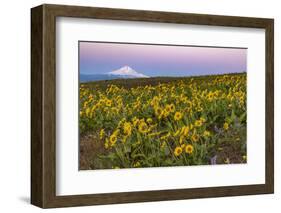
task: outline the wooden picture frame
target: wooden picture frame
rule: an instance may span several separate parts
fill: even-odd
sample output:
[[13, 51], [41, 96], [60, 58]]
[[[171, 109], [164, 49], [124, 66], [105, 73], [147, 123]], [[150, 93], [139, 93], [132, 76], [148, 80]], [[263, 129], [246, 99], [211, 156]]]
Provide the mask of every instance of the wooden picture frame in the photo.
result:
[[[198, 198], [260, 194], [274, 193], [274, 23], [273, 19], [241, 17], [208, 15], [134, 10], [101, 8], [55, 5], [45, 4], [31, 9], [31, 120], [31, 204], [44, 208], [107, 204], [158, 201]], [[118, 20], [185, 24], [238, 27], [257, 28], [265, 29], [266, 39], [266, 74], [266, 117], [265, 121], [266, 131], [266, 135], [265, 139], [266, 143], [266, 153], [265, 184], [200, 188], [182, 189], [113, 193], [60, 196], [56, 196], [56, 66], [56, 17], [88, 18]]]

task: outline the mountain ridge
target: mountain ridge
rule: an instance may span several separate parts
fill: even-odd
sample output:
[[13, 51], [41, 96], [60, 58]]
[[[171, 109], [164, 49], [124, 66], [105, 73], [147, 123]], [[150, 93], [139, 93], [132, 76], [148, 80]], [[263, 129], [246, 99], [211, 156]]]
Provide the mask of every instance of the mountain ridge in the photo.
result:
[[141, 73], [139, 73], [127, 65], [126, 65], [122, 67], [121, 68], [107, 73], [107, 74], [114, 75], [126, 76], [139, 77], [145, 78], [150, 77]]
[[80, 76], [80, 82], [87, 82], [92, 81], [107, 80], [119, 79], [138, 78], [149, 78], [149, 76], [143, 74], [136, 71], [127, 65], [115, 70], [102, 74], [85, 74], [81, 73]]

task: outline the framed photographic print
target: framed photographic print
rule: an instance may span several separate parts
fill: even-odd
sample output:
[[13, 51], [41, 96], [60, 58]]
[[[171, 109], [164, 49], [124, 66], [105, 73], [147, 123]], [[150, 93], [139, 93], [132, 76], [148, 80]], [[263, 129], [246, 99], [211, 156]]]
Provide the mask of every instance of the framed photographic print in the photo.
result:
[[31, 59], [32, 105], [31, 178], [31, 203], [42, 208], [170, 200], [273, 193], [274, 189], [274, 19], [193, 14], [101, 8], [55, 5], [42, 5], [31, 9]]

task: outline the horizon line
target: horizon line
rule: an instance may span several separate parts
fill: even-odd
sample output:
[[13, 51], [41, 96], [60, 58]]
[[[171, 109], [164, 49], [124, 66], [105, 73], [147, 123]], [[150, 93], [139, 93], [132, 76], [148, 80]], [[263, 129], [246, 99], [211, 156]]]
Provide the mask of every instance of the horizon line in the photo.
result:
[[[230, 72], [226, 73], [210, 74], [200, 74], [196, 75], [196, 74], [194, 75], [190, 74], [192, 75], [188, 75], [172, 76], [165, 75], [161, 76], [147, 76], [150, 77], [182, 77], [197, 76], [204, 76], [219, 75], [232, 74], [236, 74], [247, 73], [247, 71], [240, 71], [236, 72]], [[101, 73], [103, 74], [95, 73], [91, 74], [83, 73], [79, 73], [79, 75], [105, 75], [108, 73]], [[140, 74], [142, 74], [141, 72]]]

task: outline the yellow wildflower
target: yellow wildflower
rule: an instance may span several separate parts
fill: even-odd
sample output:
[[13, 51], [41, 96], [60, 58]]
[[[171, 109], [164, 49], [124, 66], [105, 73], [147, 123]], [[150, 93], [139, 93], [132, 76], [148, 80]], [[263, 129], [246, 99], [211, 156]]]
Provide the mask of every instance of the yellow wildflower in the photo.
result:
[[117, 141], [117, 136], [114, 134], [113, 133], [110, 137], [109, 142], [110, 140], [111, 146], [114, 146]]
[[190, 129], [191, 131], [194, 127], [193, 124], [190, 124]]
[[112, 101], [111, 100], [107, 100], [106, 102], [106, 106], [109, 107], [112, 105]]
[[163, 115], [163, 111], [160, 107], [156, 107], [158, 108], [155, 108], [155, 113], [158, 119], [161, 119]]
[[174, 112], [175, 110], [175, 105], [174, 104], [170, 104], [169, 106], [170, 108], [170, 112]]
[[169, 116], [170, 112], [165, 109], [163, 112], [163, 115], [165, 118]]
[[123, 126], [123, 132], [126, 136], [130, 136], [132, 131], [132, 127], [130, 122], [125, 122]]
[[198, 127], [202, 126], [202, 120], [196, 120], [195, 122], [195, 126]]
[[204, 123], [206, 120], [204, 117], [201, 117], [200, 120]]
[[196, 142], [200, 139], [199, 138], [198, 134], [194, 134], [191, 136], [191, 140], [194, 142]]
[[103, 138], [105, 134], [105, 133], [104, 129], [101, 129], [99, 135], [101, 140], [102, 138], [103, 140]]
[[209, 131], [205, 130], [203, 133], [204, 138], [205, 137], [209, 137], [211, 135]]
[[166, 113], [170, 113], [171, 111], [170, 105], [166, 105], [165, 108]]
[[186, 136], [188, 135], [189, 131], [189, 127], [187, 126], [183, 126], [185, 127], [182, 127], [181, 131], [181, 135]]
[[147, 118], [147, 123], [150, 124], [154, 121], [150, 118]]
[[121, 132], [119, 131], [121, 130], [117, 129], [112, 133], [115, 134], [116, 136]]
[[181, 131], [179, 128], [173, 135], [174, 137], [178, 136]]
[[141, 122], [140, 123], [138, 127], [139, 132], [143, 133], [147, 133], [149, 128], [148, 129], [148, 125], [143, 121]]
[[177, 121], [182, 119], [183, 115], [181, 112], [176, 112], [174, 116], [174, 120]]
[[86, 111], [86, 115], [88, 118], [91, 110], [90, 109], [90, 108], [87, 108]]
[[105, 149], [108, 149], [109, 147], [109, 140], [107, 138], [104, 145]]
[[226, 121], [223, 126], [224, 129], [227, 130], [229, 129], [229, 125]]
[[181, 147], [176, 147], [174, 151], [174, 155], [177, 156], [181, 155], [182, 151], [183, 151]]
[[188, 154], [192, 154], [194, 149], [194, 148], [191, 144], [187, 144], [189, 145], [186, 145], [185, 150], [186, 153]]
[[171, 135], [169, 131], [168, 133], [160, 138], [161, 140], [165, 140], [169, 138]]
[[181, 136], [180, 137], [179, 143], [182, 144], [184, 140], [184, 136], [183, 135]]
[[164, 149], [166, 146], [167, 145], [165, 141], [162, 142], [160, 147], [162, 148], [160, 149]]
[[136, 127], [138, 125], [139, 121], [139, 119], [135, 117], [131, 120], [133, 121], [133, 125]]

